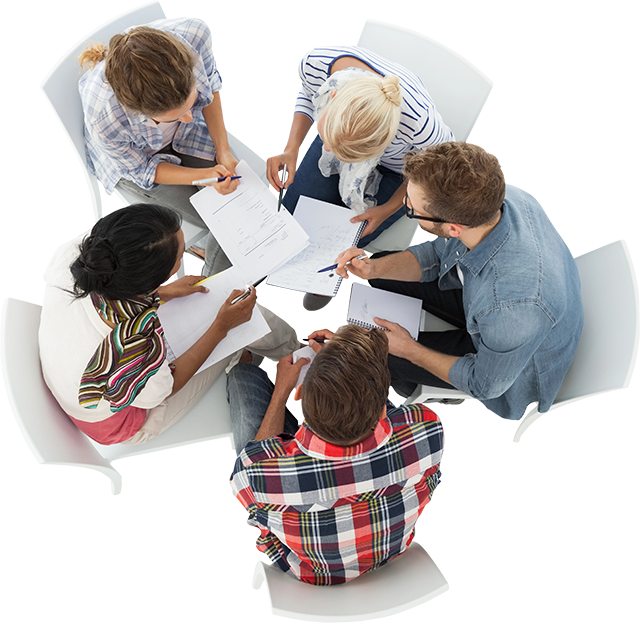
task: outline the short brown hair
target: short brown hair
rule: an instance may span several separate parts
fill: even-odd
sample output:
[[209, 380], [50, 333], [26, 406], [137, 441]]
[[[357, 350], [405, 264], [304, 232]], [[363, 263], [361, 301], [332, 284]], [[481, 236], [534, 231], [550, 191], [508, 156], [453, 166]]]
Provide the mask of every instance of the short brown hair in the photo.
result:
[[477, 227], [495, 220], [504, 201], [505, 191], [504, 177], [497, 158], [478, 146], [463, 142], [450, 142], [431, 146], [422, 151], [409, 153], [405, 156], [404, 175], [411, 182], [417, 185], [424, 191], [428, 201], [428, 210], [431, 216], [441, 219], [449, 223], [463, 223], [471, 227]]
[[388, 339], [383, 330], [367, 330], [355, 325], [345, 325], [325, 344], [312, 363], [302, 385], [302, 410], [307, 424], [312, 431], [324, 440], [339, 446], [351, 445], [375, 427], [386, 403], [390, 384], [390, 375], [388, 367]]
[[101, 44], [92, 44], [80, 55], [79, 60], [83, 67], [94, 65], [105, 58], [105, 76], [113, 90], [117, 100], [124, 108], [150, 116], [161, 114], [184, 106], [195, 85], [195, 77], [193, 72], [196, 62], [195, 54], [188, 46], [169, 33], [146, 26], [139, 26], [123, 34], [117, 34], [111, 38], [108, 48]]

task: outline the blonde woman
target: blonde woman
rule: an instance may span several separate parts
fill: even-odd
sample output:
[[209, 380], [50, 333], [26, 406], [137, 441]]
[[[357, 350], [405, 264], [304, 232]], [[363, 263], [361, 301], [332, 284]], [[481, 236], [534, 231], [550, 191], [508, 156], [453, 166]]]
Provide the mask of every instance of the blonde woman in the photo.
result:
[[[364, 247], [401, 216], [406, 186], [402, 174], [403, 156], [410, 151], [421, 150], [431, 145], [455, 140], [453, 133], [443, 122], [421, 80], [408, 70], [363, 48], [344, 46], [314, 49], [302, 59], [299, 70], [302, 86], [297, 101], [288, 142], [283, 153], [268, 159], [266, 176], [277, 191], [283, 187], [278, 173], [287, 167], [283, 205], [293, 214], [300, 194], [351, 208], [355, 213], [352, 222], [367, 221], [359, 246]], [[298, 149], [315, 121], [318, 127], [318, 134], [297, 170]], [[306, 295], [304, 303], [307, 309], [319, 309], [330, 299]]]
[[[221, 81], [212, 52], [210, 29], [199, 19], [157, 20], [145, 26], [139, 26], [111, 38], [109, 45], [91, 44], [78, 59], [86, 72], [80, 79], [79, 87], [84, 113], [86, 149], [89, 166], [110, 194], [117, 186], [139, 197], [139, 201], [160, 204], [178, 210], [185, 219], [206, 229], [205, 224], [190, 204], [189, 197], [198, 189], [191, 184], [196, 179], [233, 176], [237, 161], [230, 151], [220, 100]], [[229, 262], [210, 233], [202, 244], [206, 252], [203, 274], [210, 275], [229, 266]], [[239, 182], [227, 179], [214, 185], [219, 192], [225, 194], [235, 189]]]

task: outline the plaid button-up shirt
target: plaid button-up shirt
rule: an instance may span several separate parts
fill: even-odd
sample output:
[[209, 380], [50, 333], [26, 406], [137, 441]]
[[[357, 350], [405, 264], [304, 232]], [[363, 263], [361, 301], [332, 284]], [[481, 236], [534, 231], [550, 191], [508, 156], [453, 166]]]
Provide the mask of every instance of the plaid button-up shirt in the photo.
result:
[[[179, 158], [169, 154], [154, 154], [162, 145], [162, 132], [153, 121], [141, 113], [125, 110], [117, 100], [111, 87], [104, 76], [104, 60], [92, 70], [84, 74], [78, 82], [84, 112], [86, 153], [89, 167], [103, 184], [107, 192], [111, 193], [121, 178], [128, 179], [144, 189], [150, 189], [156, 186], [154, 182], [157, 165], [162, 161], [180, 164]], [[197, 96], [192, 110], [193, 122], [179, 124], [171, 146], [178, 152], [210, 160], [214, 160], [215, 150], [201, 110], [213, 101], [213, 93], [220, 90], [222, 85], [212, 52], [210, 31], [207, 25], [199, 19], [181, 19], [152, 21], [148, 26], [169, 33], [192, 49], [196, 53], [197, 61], [194, 68]]]
[[268, 555], [276, 566], [305, 582], [324, 585], [343, 583], [383, 564], [406, 549], [413, 539], [415, 523], [440, 480], [439, 465], [443, 449], [443, 430], [437, 415], [420, 403], [391, 410], [378, 423], [372, 434], [359, 444], [348, 447], [335, 446], [320, 439], [303, 423], [294, 437], [284, 434], [260, 441], [250, 442], [237, 459], [231, 481], [233, 492], [249, 513], [248, 524], [261, 528], [256, 548]]

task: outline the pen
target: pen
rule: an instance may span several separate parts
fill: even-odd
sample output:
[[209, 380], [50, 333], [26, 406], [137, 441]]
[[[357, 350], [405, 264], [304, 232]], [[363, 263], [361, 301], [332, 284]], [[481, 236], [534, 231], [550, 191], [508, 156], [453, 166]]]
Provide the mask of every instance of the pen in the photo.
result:
[[285, 164], [283, 168], [281, 180], [282, 186], [279, 193], [279, 197], [278, 201], [277, 212], [279, 212], [281, 207], [284, 189], [284, 182], [286, 178], [287, 174], [287, 165]]
[[[325, 338], [312, 338], [315, 342], [319, 343], [323, 343], [326, 341]], [[309, 341], [309, 338], [303, 338], [303, 341]]]
[[247, 298], [251, 292], [251, 288], [255, 288], [260, 282], [265, 280], [267, 277], [259, 277], [261, 278], [250, 285], [244, 286], [244, 292], [235, 298], [231, 302], [232, 306]]
[[213, 183], [221, 182], [227, 179], [235, 180], [237, 179], [241, 179], [242, 176], [225, 176], [221, 177], [206, 178], [192, 181], [192, 185], [208, 184]]
[[[337, 269], [338, 264], [335, 264], [317, 271], [319, 273], [326, 272]], [[357, 259], [358, 260], [367, 258], [367, 254], [363, 254], [349, 260], [346, 264], [350, 264], [353, 260]]]

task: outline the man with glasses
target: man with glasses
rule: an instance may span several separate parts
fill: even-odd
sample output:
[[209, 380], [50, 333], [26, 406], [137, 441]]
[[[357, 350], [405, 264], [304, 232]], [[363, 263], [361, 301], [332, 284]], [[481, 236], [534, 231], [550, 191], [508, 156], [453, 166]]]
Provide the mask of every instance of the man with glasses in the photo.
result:
[[578, 271], [570, 252], [536, 200], [516, 187], [506, 186], [498, 160], [478, 146], [460, 142], [442, 144], [405, 156], [404, 174], [408, 182], [404, 208], [408, 217], [417, 219], [421, 228], [439, 237], [398, 253], [383, 253], [358, 261], [359, 249], [351, 248], [339, 255], [337, 273], [346, 278], [348, 271], [368, 280], [372, 286], [423, 299], [423, 308], [458, 328], [443, 332], [421, 332], [416, 343], [400, 325], [376, 318], [377, 323], [388, 330], [390, 349], [389, 364], [394, 390], [405, 396], [411, 395], [419, 384], [458, 389], [482, 401], [490, 409], [506, 419], [520, 419], [531, 402], [538, 402], [541, 413], [549, 409], [571, 364], [581, 333], [583, 321]]

